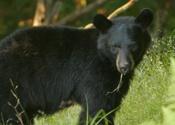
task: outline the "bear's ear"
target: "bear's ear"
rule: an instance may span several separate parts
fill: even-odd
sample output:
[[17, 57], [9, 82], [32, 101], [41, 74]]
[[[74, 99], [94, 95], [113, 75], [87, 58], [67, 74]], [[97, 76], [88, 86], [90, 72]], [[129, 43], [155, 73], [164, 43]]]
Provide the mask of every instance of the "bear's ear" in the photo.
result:
[[153, 14], [151, 10], [147, 8], [145, 9], [143, 9], [136, 18], [135, 21], [136, 23], [140, 24], [143, 28], [147, 28], [151, 23], [153, 20]]
[[96, 28], [102, 33], [104, 33], [112, 26], [112, 22], [111, 21], [107, 19], [108, 18], [101, 14], [96, 14], [93, 19], [93, 23]]

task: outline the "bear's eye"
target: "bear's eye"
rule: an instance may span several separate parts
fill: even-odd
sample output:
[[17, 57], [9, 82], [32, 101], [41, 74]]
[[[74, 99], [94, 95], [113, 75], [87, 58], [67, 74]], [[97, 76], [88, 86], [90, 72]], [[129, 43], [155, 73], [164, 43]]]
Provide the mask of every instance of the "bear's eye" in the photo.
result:
[[138, 47], [137, 44], [131, 44], [129, 47], [130, 50], [132, 51], [136, 51]]
[[112, 45], [112, 49], [119, 49], [120, 47], [120, 45], [116, 44], [114, 45]]

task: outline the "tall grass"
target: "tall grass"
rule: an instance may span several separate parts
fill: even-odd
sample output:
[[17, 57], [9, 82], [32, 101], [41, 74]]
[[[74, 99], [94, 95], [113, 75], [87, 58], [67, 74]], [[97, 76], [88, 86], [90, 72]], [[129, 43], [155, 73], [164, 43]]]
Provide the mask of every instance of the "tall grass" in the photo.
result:
[[162, 108], [163, 114], [163, 118], [161, 122], [157, 122], [157, 123], [153, 121], [148, 121], [141, 124], [142, 125], [175, 125], [175, 119], [174, 121], [175, 115], [175, 62], [174, 60], [170, 61], [172, 62], [172, 78], [171, 82], [173, 82], [169, 85], [166, 98], [166, 106], [165, 104]]
[[[144, 121], [152, 120], [146, 123], [148, 125], [156, 122], [161, 123], [165, 116], [162, 115], [170, 112], [166, 108], [162, 110], [162, 106], [166, 106], [167, 90], [171, 83], [170, 62], [170, 57], [175, 57], [175, 36], [171, 35], [173, 36], [166, 37], [161, 40], [154, 39], [154, 41], [141, 64], [137, 68], [135, 72], [135, 76], [131, 82], [130, 90], [126, 96], [123, 100], [120, 110], [116, 113], [115, 122], [116, 125], [137, 125], [142, 123], [145, 125]], [[82, 108], [76, 105], [68, 109], [66, 109], [52, 116], [48, 117], [44, 117], [35, 119], [36, 125], [77, 125], [78, 116]]]

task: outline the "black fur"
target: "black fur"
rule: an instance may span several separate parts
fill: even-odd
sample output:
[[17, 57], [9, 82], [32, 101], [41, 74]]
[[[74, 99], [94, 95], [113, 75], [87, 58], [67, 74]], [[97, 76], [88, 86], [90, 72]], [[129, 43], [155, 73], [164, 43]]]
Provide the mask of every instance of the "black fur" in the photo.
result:
[[[8, 101], [11, 105], [16, 105], [16, 99], [11, 92], [16, 87], [15, 92], [31, 123], [32, 124], [34, 116], [38, 114], [38, 110], [42, 110], [46, 114], [52, 114], [61, 109], [66, 107], [70, 100], [74, 101], [81, 105], [84, 109], [81, 114], [79, 124], [85, 124], [86, 116], [86, 97], [88, 104], [90, 117], [92, 117], [102, 108], [105, 112], [109, 112], [119, 106], [122, 98], [126, 95], [129, 88], [129, 82], [133, 75], [133, 70], [140, 62], [151, 40], [151, 38], [147, 29], [153, 19], [152, 12], [148, 9], [144, 9], [137, 18], [131, 17], [120, 17], [110, 21], [105, 16], [98, 14], [95, 16], [93, 21], [96, 28], [86, 29], [78, 29], [67, 27], [34, 27], [19, 31], [9, 36], [0, 42], [0, 112], [3, 117], [3, 121], [9, 123], [16, 124], [18, 120], [14, 108], [8, 105]], [[123, 78], [123, 84], [120, 90], [107, 95], [107, 92], [114, 90], [117, 86], [120, 79], [120, 74], [125, 74]], [[114, 125], [113, 117], [115, 113], [114, 112], [107, 116], [110, 125]], [[28, 124], [23, 112], [22, 116], [24, 124]], [[16, 109], [20, 112], [22, 111], [19, 104]], [[11, 86], [13, 82], [14, 87]], [[100, 123], [103, 124], [104, 120]]]

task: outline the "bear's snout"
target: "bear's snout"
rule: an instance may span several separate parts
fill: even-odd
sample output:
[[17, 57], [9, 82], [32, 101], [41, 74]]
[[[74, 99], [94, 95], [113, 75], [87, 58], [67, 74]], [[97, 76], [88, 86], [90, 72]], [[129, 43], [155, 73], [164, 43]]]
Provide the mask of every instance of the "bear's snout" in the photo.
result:
[[120, 64], [120, 70], [121, 74], [125, 74], [124, 75], [128, 73], [130, 70], [130, 65], [128, 64]]
[[134, 68], [134, 64], [135, 64], [131, 53], [126, 51], [122, 51], [122, 49], [117, 56], [116, 61], [116, 66], [118, 70], [120, 73], [125, 75], [132, 71]]

